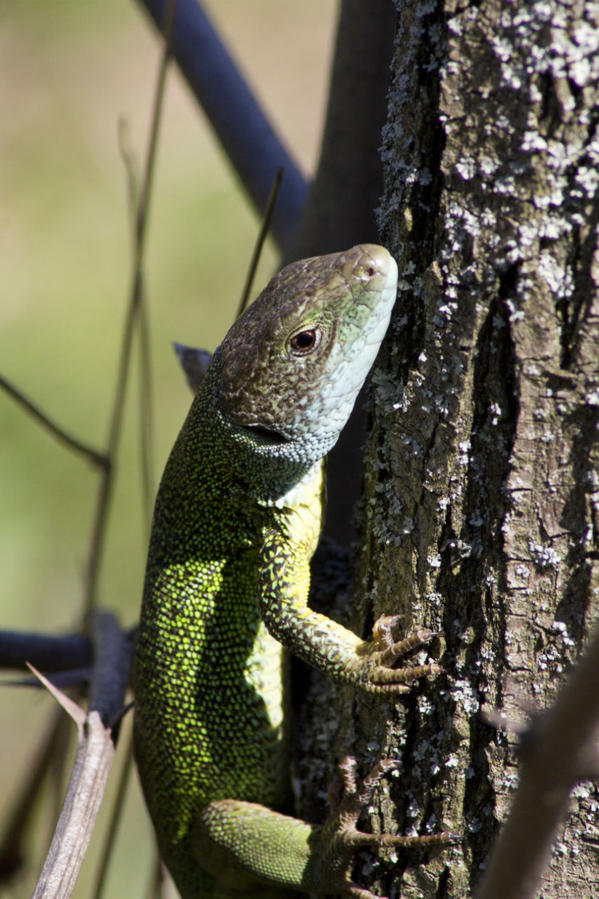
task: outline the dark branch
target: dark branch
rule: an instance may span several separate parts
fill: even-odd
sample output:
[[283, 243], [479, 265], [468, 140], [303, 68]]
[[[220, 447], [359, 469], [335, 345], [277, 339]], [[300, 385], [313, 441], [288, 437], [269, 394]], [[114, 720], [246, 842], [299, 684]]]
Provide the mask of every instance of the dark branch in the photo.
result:
[[[293, 159], [275, 132], [206, 14], [196, 0], [178, 0], [172, 40], [172, 55], [209, 120], [226, 154], [258, 212], [263, 212], [277, 170], [282, 167], [284, 171], [280, 194], [272, 221], [273, 234], [283, 253], [289, 250], [306, 200], [307, 183]], [[140, 0], [160, 30], [164, 18], [165, 0]]]
[[92, 643], [89, 638], [78, 634], [56, 636], [29, 632], [0, 631], [0, 668], [25, 670], [27, 661], [38, 669], [48, 673], [76, 669], [88, 668], [92, 663], [93, 656]]
[[121, 629], [114, 614], [106, 612], [96, 612], [93, 617], [93, 633], [94, 659], [89, 704], [89, 709], [99, 711], [104, 725], [113, 728], [122, 710], [124, 698], [129, 682], [133, 643], [132, 634]]
[[379, 236], [374, 211], [380, 200], [383, 186], [381, 161], [379, 151], [382, 141], [382, 128], [385, 121], [396, 14], [393, 3], [388, 0], [343, 0], [340, 7], [326, 116], [317, 170], [311, 186], [304, 214], [291, 253], [285, 256], [284, 263], [313, 255], [332, 252], [362, 242], [378, 242]]

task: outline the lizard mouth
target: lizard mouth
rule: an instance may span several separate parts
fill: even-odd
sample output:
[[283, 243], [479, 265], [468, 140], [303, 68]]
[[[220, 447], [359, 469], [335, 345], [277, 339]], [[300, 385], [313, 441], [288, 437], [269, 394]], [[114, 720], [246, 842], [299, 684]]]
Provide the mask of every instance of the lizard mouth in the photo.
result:
[[275, 430], [267, 428], [261, 425], [247, 425], [247, 430], [261, 438], [262, 441], [270, 445], [276, 445], [285, 444], [290, 442], [289, 438]]

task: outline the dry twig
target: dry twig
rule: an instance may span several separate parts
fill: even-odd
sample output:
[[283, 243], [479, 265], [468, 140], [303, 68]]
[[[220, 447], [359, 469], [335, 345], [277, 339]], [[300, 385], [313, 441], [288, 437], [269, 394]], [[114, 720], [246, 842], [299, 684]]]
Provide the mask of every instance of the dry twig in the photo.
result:
[[535, 720], [533, 728], [525, 738], [519, 785], [510, 812], [491, 855], [486, 871], [475, 895], [475, 899], [531, 899], [536, 895], [558, 829], [568, 810], [570, 792], [578, 781], [599, 776], [597, 737], [599, 725], [599, 701], [597, 690], [599, 679], [599, 632], [561, 690], [554, 704]]

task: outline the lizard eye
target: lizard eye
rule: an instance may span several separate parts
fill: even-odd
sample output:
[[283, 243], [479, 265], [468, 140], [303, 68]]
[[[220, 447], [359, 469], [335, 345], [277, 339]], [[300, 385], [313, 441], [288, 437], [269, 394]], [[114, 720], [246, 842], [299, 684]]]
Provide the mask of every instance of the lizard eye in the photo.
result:
[[310, 353], [316, 349], [320, 342], [320, 331], [316, 329], [307, 329], [299, 332], [291, 337], [289, 341], [289, 346], [293, 354], [302, 356]]

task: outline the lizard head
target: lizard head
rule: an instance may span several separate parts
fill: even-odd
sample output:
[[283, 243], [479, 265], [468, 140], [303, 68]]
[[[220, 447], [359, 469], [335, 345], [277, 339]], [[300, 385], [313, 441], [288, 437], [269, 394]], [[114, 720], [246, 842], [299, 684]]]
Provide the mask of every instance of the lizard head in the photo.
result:
[[343, 252], [303, 260], [290, 264], [274, 277], [254, 302], [229, 331], [218, 352], [220, 373], [218, 402], [223, 414], [263, 445], [298, 445], [315, 460], [325, 455], [337, 439], [350, 414], [359, 391], [373, 363], [388, 326], [391, 311], [396, 297], [397, 267], [393, 257], [380, 245], [362, 244]]

